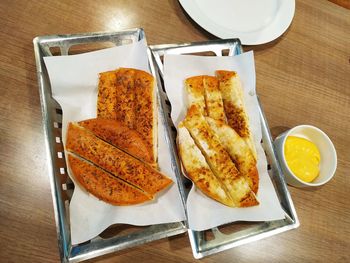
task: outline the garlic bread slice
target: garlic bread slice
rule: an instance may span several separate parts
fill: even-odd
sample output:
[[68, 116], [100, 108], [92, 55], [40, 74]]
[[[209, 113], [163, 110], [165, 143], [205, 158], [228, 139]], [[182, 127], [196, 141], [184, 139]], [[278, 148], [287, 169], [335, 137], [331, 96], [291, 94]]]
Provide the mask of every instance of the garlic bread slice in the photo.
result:
[[234, 205], [233, 201], [227, 193], [227, 189], [221, 182], [213, 173], [210, 168], [201, 152], [194, 142], [187, 129], [186, 129], [181, 122], [178, 127], [178, 145], [180, 158], [187, 175], [193, 182], [204, 194], [213, 199], [228, 206], [233, 207]]
[[219, 87], [219, 82], [217, 78], [216, 77], [208, 76], [204, 76], [203, 78], [204, 92], [205, 102], [208, 115], [210, 117], [216, 120], [226, 122], [226, 119], [222, 97]]
[[250, 148], [242, 138], [238, 135], [236, 131], [226, 124], [208, 117], [206, 117], [207, 122], [213, 131], [217, 134], [219, 139], [221, 143], [229, 154], [231, 158], [234, 162], [240, 173], [248, 180], [250, 187], [254, 193], [257, 193], [259, 185], [259, 176], [258, 171], [256, 165], [256, 161]]
[[244, 139], [251, 149], [255, 158], [257, 159], [257, 155], [255, 146], [253, 136], [250, 131], [249, 124], [249, 119], [246, 110], [242, 86], [240, 79], [237, 73], [234, 71], [217, 70], [216, 75], [219, 80], [219, 85], [223, 101], [226, 116], [228, 125], [231, 127]]
[[188, 78], [185, 81], [185, 86], [187, 93], [188, 103], [189, 107], [192, 105], [196, 105], [202, 114], [206, 116], [207, 114], [206, 106], [205, 102], [204, 93], [203, 76], [196, 76]]
[[[248, 181], [239, 172], [230, 157], [230, 156], [221, 144], [218, 138], [212, 130], [199, 110], [194, 104], [189, 109], [183, 123], [190, 133], [192, 137], [204, 156], [209, 166], [214, 174], [225, 186], [236, 207], [249, 206], [257, 205], [258, 203], [253, 191], [250, 189]], [[250, 202], [244, 202], [249, 198]]]

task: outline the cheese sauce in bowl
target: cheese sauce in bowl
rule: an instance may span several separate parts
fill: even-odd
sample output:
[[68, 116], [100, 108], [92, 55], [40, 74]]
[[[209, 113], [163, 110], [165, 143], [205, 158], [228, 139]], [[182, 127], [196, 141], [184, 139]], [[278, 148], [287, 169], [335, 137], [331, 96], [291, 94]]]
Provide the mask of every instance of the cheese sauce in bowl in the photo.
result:
[[275, 139], [274, 144], [276, 155], [282, 169], [285, 178], [288, 184], [293, 186], [300, 187], [320, 186], [329, 181], [335, 174], [337, 163], [337, 155], [333, 144], [327, 135], [319, 129], [310, 125], [299, 125], [281, 134]]
[[319, 174], [320, 154], [318, 149], [316, 145], [310, 141], [306, 139], [300, 137], [292, 136], [288, 136], [285, 142], [284, 153], [285, 159], [290, 170], [300, 179], [305, 182], [312, 182]]

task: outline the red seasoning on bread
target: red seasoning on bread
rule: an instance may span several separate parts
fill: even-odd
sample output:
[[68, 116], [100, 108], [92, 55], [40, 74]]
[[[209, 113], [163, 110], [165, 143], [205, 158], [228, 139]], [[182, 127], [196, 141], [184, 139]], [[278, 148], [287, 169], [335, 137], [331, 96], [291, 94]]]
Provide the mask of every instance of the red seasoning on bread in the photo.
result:
[[117, 99], [116, 108], [116, 120], [120, 121], [130, 128], [133, 128], [135, 121], [135, 114], [134, 110], [135, 104], [135, 88], [134, 90], [135, 69], [125, 68], [121, 68], [116, 71], [116, 101]]
[[153, 198], [158, 193], [172, 184], [172, 180], [147, 164], [137, 159], [100, 139], [88, 130], [74, 123], [69, 123], [67, 133], [66, 150], [75, 154], [97, 166], [143, 191], [144, 193]]
[[153, 154], [153, 162], [157, 162], [158, 148], [158, 116], [156, 94], [156, 84], [153, 76], [144, 71], [138, 70], [135, 72], [134, 87], [135, 97], [134, 95], [135, 102], [134, 106], [135, 116], [133, 128], [141, 134], [141, 135], [151, 147]]
[[155, 169], [157, 165], [157, 139], [158, 131], [157, 124], [158, 116], [156, 94], [156, 84], [152, 75], [144, 71], [131, 68], [120, 68], [116, 70], [100, 73], [99, 78], [97, 105], [97, 118], [81, 121], [77, 123], [69, 123], [67, 131], [66, 149], [69, 153], [68, 158], [70, 169], [74, 176], [87, 191], [102, 200], [115, 205], [125, 205], [141, 203], [153, 199], [157, 193], [170, 186], [173, 182], [172, 180]]
[[157, 163], [158, 132], [158, 128], [157, 124], [158, 118], [156, 94], [156, 84], [153, 76], [145, 71], [129, 68], [121, 68], [115, 71], [106, 72], [100, 74], [100, 80], [98, 96], [98, 118], [111, 119], [117, 120], [126, 126], [138, 132], [149, 146], [151, 147], [152, 151], [151, 163]]
[[142, 136], [138, 132], [134, 130], [129, 128], [119, 121], [103, 119], [99, 118], [95, 118], [78, 122], [79, 125], [89, 130], [93, 133], [98, 137], [137, 158], [155, 167], [152, 148]]
[[112, 119], [116, 119], [117, 115], [116, 107], [117, 105], [116, 81], [116, 76], [115, 71], [104, 72], [99, 74], [98, 94], [97, 105], [97, 117], [99, 118]]
[[72, 155], [73, 154], [68, 154], [68, 160], [69, 166], [75, 177], [78, 181], [88, 192], [92, 194], [99, 199], [111, 204], [116, 205], [130, 205], [142, 203], [150, 200], [152, 198], [139, 189], [112, 175], [106, 171], [98, 167], [87, 161]]

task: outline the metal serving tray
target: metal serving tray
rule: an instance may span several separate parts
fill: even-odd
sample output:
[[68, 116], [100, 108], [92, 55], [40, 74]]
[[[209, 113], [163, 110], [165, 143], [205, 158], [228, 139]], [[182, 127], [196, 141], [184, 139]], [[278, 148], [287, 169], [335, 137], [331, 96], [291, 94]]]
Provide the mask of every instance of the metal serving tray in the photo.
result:
[[[262, 127], [262, 144], [266, 154], [268, 163], [268, 171], [285, 214], [286, 219], [266, 222], [235, 222], [205, 231], [193, 231], [189, 229], [188, 233], [194, 257], [198, 259], [225, 250], [250, 242], [280, 233], [298, 227], [299, 223], [293, 203], [285, 182], [278, 162], [276, 159], [269, 128], [259, 101], [259, 110]], [[180, 164], [176, 148], [176, 130], [170, 117], [171, 107], [164, 88], [163, 59], [164, 54], [183, 54], [227, 56], [232, 56], [240, 54], [243, 52], [239, 39], [229, 39], [227, 40], [217, 40], [204, 42], [180, 44], [160, 45], [149, 46], [157, 69], [153, 69], [158, 81], [158, 85], [162, 87], [160, 90], [161, 94], [161, 101], [163, 109], [167, 114], [167, 124], [169, 136], [171, 139], [171, 147], [176, 167], [174, 169], [179, 177], [180, 186], [180, 190], [186, 200], [191, 184], [181, 173]]]
[[[94, 33], [71, 35], [57, 35], [37, 37], [33, 40], [42, 110], [44, 131], [46, 140], [48, 162], [49, 166], [48, 175], [50, 180], [57, 232], [60, 255], [62, 262], [77, 262], [109, 253], [148, 242], [183, 233], [188, 230], [183, 222], [153, 225], [145, 227], [138, 227], [126, 225], [116, 225], [112, 226], [98, 236], [86, 242], [76, 245], [72, 245], [70, 238], [69, 203], [74, 189], [74, 185], [67, 174], [66, 164], [63, 153], [62, 134], [62, 111], [60, 105], [53, 99], [50, 84], [48, 73], [42, 57], [56, 55], [68, 55], [76, 53], [82, 53], [107, 47], [116, 46], [138, 41], [146, 37], [142, 29], [134, 29], [112, 33]], [[150, 67], [154, 68], [152, 59], [149, 59]], [[160, 101], [159, 95], [157, 100]]]

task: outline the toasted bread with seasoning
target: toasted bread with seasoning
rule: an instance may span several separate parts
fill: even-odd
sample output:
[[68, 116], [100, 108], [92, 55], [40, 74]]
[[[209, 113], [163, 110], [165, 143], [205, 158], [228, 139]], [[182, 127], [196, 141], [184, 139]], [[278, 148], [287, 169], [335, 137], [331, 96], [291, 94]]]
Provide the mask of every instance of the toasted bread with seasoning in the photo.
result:
[[240, 173], [248, 180], [250, 188], [252, 189], [255, 194], [258, 192], [259, 182], [259, 176], [258, 171], [256, 165], [256, 160], [250, 148], [242, 138], [231, 127], [224, 123], [213, 119], [206, 116], [206, 120], [211, 128], [215, 133], [235, 164]]
[[226, 122], [226, 119], [222, 97], [219, 87], [219, 82], [217, 78], [216, 77], [208, 76], [204, 76], [203, 79], [206, 109], [207, 109], [208, 116], [216, 120], [223, 121], [221, 122]]
[[130, 128], [134, 128], [135, 118], [135, 90], [134, 86], [135, 78], [135, 69], [129, 68], [119, 68], [116, 72], [116, 120], [120, 121]]
[[139, 189], [152, 198], [159, 192], [170, 186], [173, 182], [171, 179], [154, 169], [149, 165], [137, 159], [108, 143], [99, 138], [87, 129], [75, 123], [69, 123], [67, 131], [66, 150], [73, 153], [86, 160], [92, 163], [96, 166], [110, 173], [114, 176], [130, 184]]
[[93, 195], [99, 199], [111, 204], [121, 206], [128, 205], [132, 205], [142, 203], [151, 200], [152, 198], [139, 189], [112, 175], [106, 171], [94, 165], [89, 162], [75, 156], [71, 154], [68, 154], [68, 163], [71, 170], [74, 176], [78, 181], [89, 193]]
[[213, 173], [225, 186], [227, 190], [227, 194], [229, 194], [233, 201], [235, 207], [253, 206], [259, 204], [258, 200], [255, 197], [254, 192], [250, 189], [248, 181], [240, 173], [231, 159], [230, 156], [220, 142], [218, 138], [208, 124], [198, 108], [193, 104], [189, 109], [183, 123], [189, 132], [195, 143], [201, 151]]
[[116, 119], [117, 115], [116, 107], [117, 105], [116, 81], [116, 71], [109, 71], [107, 72], [103, 72], [99, 74], [98, 94], [97, 103], [97, 117], [107, 119]]
[[244, 102], [244, 98], [242, 86], [240, 79], [238, 75], [235, 71], [217, 70], [215, 73], [219, 81], [219, 85], [222, 96], [224, 107], [225, 112], [228, 124], [231, 127], [243, 138], [252, 150], [254, 157], [257, 158], [257, 155], [255, 146], [253, 136], [250, 131], [249, 120]]
[[90, 119], [78, 122], [79, 125], [89, 130], [96, 135], [96, 136], [109, 143], [137, 158], [153, 166], [153, 167], [157, 165], [154, 162], [152, 148], [137, 131], [131, 129], [119, 121], [115, 120], [112, 120], [97, 118], [93, 119]]
[[194, 105], [196, 105], [199, 109], [201, 113], [206, 117], [207, 113], [204, 94], [204, 90], [203, 77], [205, 76], [195, 76], [193, 77], [187, 78], [185, 81], [185, 86], [187, 93], [188, 104], [189, 106]]
[[152, 151], [152, 163], [157, 163], [158, 133], [158, 117], [156, 93], [156, 84], [153, 76], [145, 71], [131, 68], [119, 68], [119, 70], [100, 73], [99, 87], [97, 108], [98, 118], [117, 120], [126, 126], [137, 131], [151, 147]]
[[135, 81], [134, 85], [135, 97], [134, 95], [135, 102], [134, 107], [135, 115], [133, 128], [141, 134], [141, 135], [151, 147], [153, 154], [153, 158], [154, 162], [157, 162], [158, 148], [158, 115], [156, 93], [156, 83], [154, 77], [150, 74], [144, 71], [139, 70], [135, 70]]
[[219, 202], [228, 206], [233, 207], [234, 203], [232, 199], [228, 193], [227, 195], [227, 190], [223, 183], [216, 177], [210, 168], [200, 150], [196, 145], [189, 133], [187, 129], [186, 129], [181, 122], [178, 127], [177, 142], [178, 143], [179, 155], [186, 174], [198, 188], [200, 190], [206, 195], [211, 198]]

